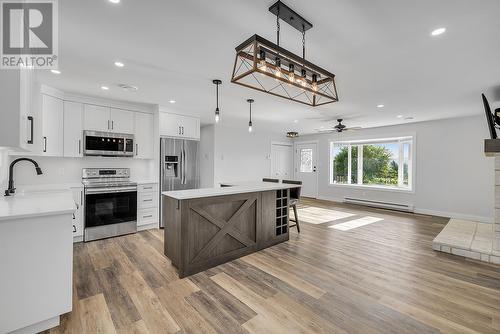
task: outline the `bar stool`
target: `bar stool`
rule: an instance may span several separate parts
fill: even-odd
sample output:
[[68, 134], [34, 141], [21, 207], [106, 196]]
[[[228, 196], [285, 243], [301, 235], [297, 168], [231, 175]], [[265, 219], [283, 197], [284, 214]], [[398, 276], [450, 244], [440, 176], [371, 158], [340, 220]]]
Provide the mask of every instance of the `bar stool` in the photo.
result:
[[263, 180], [261, 181], [266, 182], [279, 183], [279, 179], [267, 178], [263, 178]]
[[[296, 223], [293, 225], [288, 226], [292, 227], [296, 226], [297, 228], [298, 233], [300, 233], [300, 228], [298, 216], [297, 211], [297, 203], [299, 202], [301, 191], [301, 187], [296, 187], [298, 188], [291, 188], [290, 191], [290, 200], [289, 205], [292, 207], [294, 212], [295, 220], [289, 219], [291, 221]], [[302, 185], [302, 181], [288, 180], [282, 180], [283, 185], [284, 184], [289, 184]]]

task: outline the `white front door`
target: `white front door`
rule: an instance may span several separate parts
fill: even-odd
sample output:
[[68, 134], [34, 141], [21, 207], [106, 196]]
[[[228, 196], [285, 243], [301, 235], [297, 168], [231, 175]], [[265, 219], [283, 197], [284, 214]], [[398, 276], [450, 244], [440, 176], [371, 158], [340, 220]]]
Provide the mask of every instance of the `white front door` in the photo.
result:
[[271, 173], [270, 177], [274, 178], [283, 179], [291, 179], [293, 176], [293, 149], [291, 144], [285, 144], [273, 143], [271, 151]]
[[300, 143], [295, 145], [295, 171], [296, 179], [302, 181], [302, 186], [301, 195], [305, 197], [317, 198], [317, 182], [318, 184], [317, 175], [317, 143]]

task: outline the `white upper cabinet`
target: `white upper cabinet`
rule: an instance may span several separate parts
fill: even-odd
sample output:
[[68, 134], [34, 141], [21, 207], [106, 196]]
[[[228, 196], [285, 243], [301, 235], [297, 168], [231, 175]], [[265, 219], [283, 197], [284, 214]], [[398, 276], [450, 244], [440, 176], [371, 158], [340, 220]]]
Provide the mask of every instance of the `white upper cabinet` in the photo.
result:
[[111, 128], [110, 117], [110, 108], [101, 106], [85, 104], [84, 107], [84, 130], [88, 130], [108, 132]]
[[63, 156], [63, 131], [64, 127], [63, 114], [63, 100], [47, 95], [42, 94], [42, 154], [49, 156]]
[[183, 137], [190, 138], [199, 139], [200, 137], [200, 120], [196, 118], [192, 117], [183, 117], [180, 123], [181, 127], [181, 132]]
[[141, 113], [137, 112], [135, 115], [135, 140], [136, 144], [135, 151], [135, 157], [139, 159], [154, 159], [154, 118], [152, 114]]
[[7, 147], [17, 151], [40, 153], [42, 145], [40, 138], [41, 138], [40, 98], [36, 91], [38, 86], [35, 84], [34, 71], [30, 69], [23, 69], [19, 70], [14, 70], [2, 71], [0, 78], [0, 94], [1, 108], [0, 112], [2, 121], [0, 123], [0, 147]]
[[194, 139], [200, 139], [200, 123], [199, 119], [192, 117], [166, 113], [160, 112], [159, 116], [160, 122], [160, 136], [175, 137]]
[[110, 119], [111, 124], [110, 125], [110, 129], [112, 132], [128, 134], [134, 134], [134, 112], [115, 108], [111, 108]]
[[83, 155], [83, 108], [83, 104], [78, 102], [64, 101], [64, 157], [82, 157]]
[[134, 112], [115, 108], [85, 104], [84, 107], [84, 130], [89, 130], [106, 132], [110, 132], [130, 134], [134, 133]]

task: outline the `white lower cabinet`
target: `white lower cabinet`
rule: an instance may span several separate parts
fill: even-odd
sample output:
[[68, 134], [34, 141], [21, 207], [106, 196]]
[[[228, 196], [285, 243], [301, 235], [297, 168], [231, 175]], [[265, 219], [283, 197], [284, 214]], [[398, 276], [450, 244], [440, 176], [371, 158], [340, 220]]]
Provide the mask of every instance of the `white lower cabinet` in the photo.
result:
[[138, 228], [149, 225], [154, 224], [158, 226], [159, 207], [158, 204], [158, 183], [150, 183], [146, 184], [138, 184], [138, 193], [137, 200], [138, 198], [137, 209], [137, 222]]
[[84, 217], [84, 211], [83, 190], [83, 186], [78, 188], [71, 188], [74, 200], [77, 208], [72, 217], [73, 218], [72, 222], [73, 226], [72, 225], [73, 235], [74, 241], [82, 241], [83, 233], [84, 225], [83, 227]]

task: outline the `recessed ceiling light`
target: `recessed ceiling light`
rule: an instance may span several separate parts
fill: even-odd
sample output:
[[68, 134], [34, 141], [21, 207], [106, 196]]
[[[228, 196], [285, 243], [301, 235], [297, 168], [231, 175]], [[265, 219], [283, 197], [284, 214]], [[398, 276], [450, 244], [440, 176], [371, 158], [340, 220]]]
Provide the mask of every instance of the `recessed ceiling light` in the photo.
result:
[[53, 69], [50, 71], [54, 74], [60, 74], [62, 73], [58, 70]]
[[175, 100], [171, 100], [169, 101], [171, 104], [175, 104], [177, 102]]
[[403, 115], [398, 115], [397, 118], [403, 118]]
[[376, 108], [382, 108], [386, 106], [384, 104], [380, 104], [376, 106], [378, 107]]
[[116, 4], [120, 3], [121, 0], [110, 0], [108, 1], [114, 4]]
[[124, 63], [119, 61], [115, 61], [114, 64], [116, 67], [121, 67], [119, 68], [124, 67]]
[[440, 28], [438, 28], [432, 31], [431, 34], [433, 36], [437, 36], [443, 34], [446, 30], [446, 28], [442, 27]]
[[101, 89], [104, 90], [109, 90], [109, 87], [107, 86], [101, 86]]
[[298, 123], [298, 122], [297, 118], [295, 121], [294, 119], [294, 123]]

